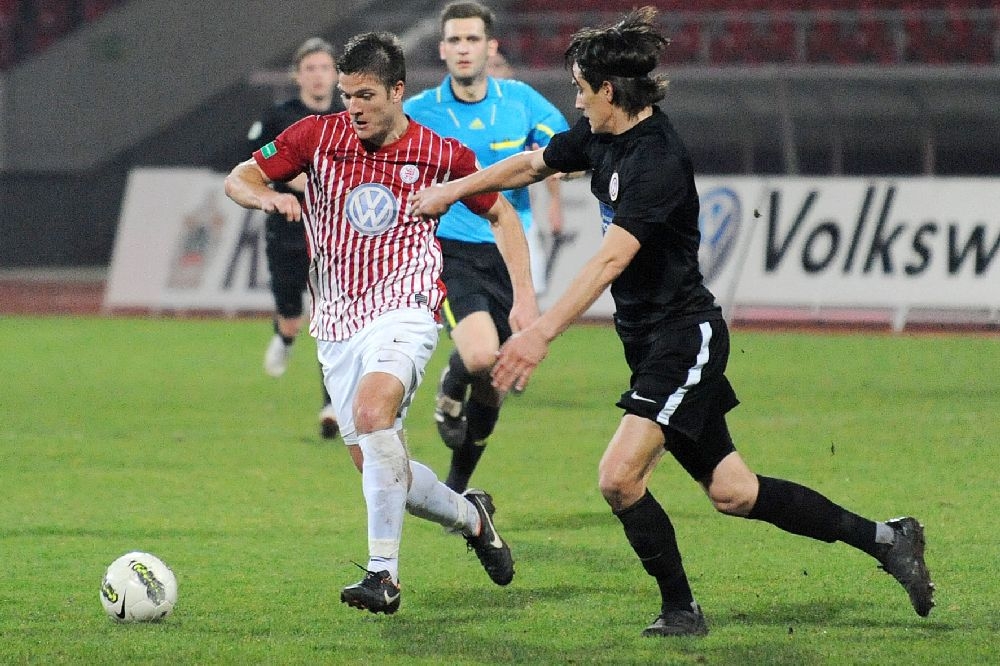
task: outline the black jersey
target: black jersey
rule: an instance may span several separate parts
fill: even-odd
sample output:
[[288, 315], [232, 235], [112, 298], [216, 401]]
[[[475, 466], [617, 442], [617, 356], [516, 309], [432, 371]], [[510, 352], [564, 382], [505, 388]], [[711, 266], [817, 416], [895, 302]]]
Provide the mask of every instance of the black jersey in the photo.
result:
[[591, 191], [599, 201], [603, 228], [615, 224], [633, 235], [640, 242], [640, 250], [610, 287], [616, 306], [616, 320], [626, 329], [645, 329], [654, 324], [673, 327], [720, 318], [721, 313], [714, 296], [704, 285], [698, 262], [700, 235], [698, 223], [699, 203], [691, 162], [686, 149], [666, 115], [655, 106], [653, 114], [625, 133], [618, 135], [592, 133], [587, 118], [581, 118], [570, 130], [556, 135], [545, 149], [544, 160], [549, 167], [564, 172], [592, 169]]
[[[272, 106], [263, 116], [251, 126], [247, 136], [248, 154], [251, 154], [262, 146], [272, 141], [285, 129], [304, 117], [311, 115], [324, 115], [341, 111], [343, 107], [335, 96], [329, 108], [324, 111], [315, 111], [306, 106], [302, 100], [297, 97]], [[295, 192], [282, 183], [275, 183], [274, 187], [276, 191], [293, 193], [301, 198], [302, 193]]]

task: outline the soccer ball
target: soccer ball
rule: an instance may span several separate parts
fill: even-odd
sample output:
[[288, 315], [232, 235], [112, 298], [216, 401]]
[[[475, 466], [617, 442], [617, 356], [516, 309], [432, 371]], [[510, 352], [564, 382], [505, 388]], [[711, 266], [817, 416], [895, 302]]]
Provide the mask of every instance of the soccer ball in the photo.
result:
[[171, 612], [177, 600], [177, 583], [174, 573], [162, 560], [149, 553], [136, 551], [125, 554], [110, 564], [103, 578], [100, 591], [100, 598], [104, 608], [110, 617], [120, 622], [140, 622], [160, 620]]

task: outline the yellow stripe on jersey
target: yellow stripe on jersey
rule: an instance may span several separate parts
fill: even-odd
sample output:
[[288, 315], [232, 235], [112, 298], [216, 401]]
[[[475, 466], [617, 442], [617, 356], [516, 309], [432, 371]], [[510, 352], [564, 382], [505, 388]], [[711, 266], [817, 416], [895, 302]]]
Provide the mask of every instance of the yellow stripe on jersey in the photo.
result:
[[548, 126], [544, 124], [540, 123], [535, 127], [546, 134], [550, 137], [554, 136], [555, 132]]
[[450, 302], [446, 297], [441, 307], [449, 332], [455, 328], [457, 324], [457, 322], [450, 307]]
[[513, 140], [490, 143], [490, 148], [493, 150], [502, 150], [514, 148], [518, 148], [524, 145], [526, 141], [526, 136], [518, 140]]

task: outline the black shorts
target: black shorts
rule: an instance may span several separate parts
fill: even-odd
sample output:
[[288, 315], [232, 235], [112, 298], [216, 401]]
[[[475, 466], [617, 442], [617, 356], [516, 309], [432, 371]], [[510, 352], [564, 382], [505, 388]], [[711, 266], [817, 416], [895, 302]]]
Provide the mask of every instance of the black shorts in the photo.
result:
[[726, 456], [736, 450], [725, 423], [725, 414], [740, 403], [725, 374], [729, 352], [729, 334], [725, 322], [720, 318], [674, 329], [658, 327], [642, 335], [625, 334], [619, 325], [618, 330], [623, 342], [626, 359], [632, 372], [629, 388], [616, 404], [627, 412], [658, 422], [664, 432], [668, 449], [693, 478], [700, 481]]
[[501, 343], [511, 336], [509, 316], [513, 301], [513, 290], [507, 268], [497, 246], [491, 243], [471, 243], [441, 238], [440, 242], [443, 253], [443, 269], [441, 277], [447, 289], [447, 297], [442, 308], [443, 318], [449, 332], [466, 316], [480, 311], [489, 313], [498, 333]]
[[271, 215], [267, 217], [265, 231], [266, 249], [266, 258], [271, 279], [270, 286], [274, 298], [276, 312], [281, 316], [287, 318], [296, 318], [303, 314], [303, 293], [307, 286], [309, 262], [308, 247], [303, 224], [290, 222], [279, 216]]

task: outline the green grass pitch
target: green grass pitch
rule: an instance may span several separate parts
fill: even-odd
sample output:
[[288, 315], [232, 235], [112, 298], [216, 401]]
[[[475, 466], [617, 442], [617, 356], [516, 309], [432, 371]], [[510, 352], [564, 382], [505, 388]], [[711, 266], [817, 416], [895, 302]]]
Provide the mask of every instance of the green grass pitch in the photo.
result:
[[[276, 381], [264, 375], [260, 362], [270, 331], [266, 320], [4, 317], [0, 321], [0, 663], [161, 664], [582, 664], [775, 664], [1000, 663], [1000, 526], [996, 518], [1000, 409], [1000, 340], [996, 336], [769, 333], [735, 330], [729, 373], [743, 403], [729, 418], [737, 445], [755, 471], [798, 481], [871, 518], [915, 514], [927, 527], [929, 565], [938, 587], [937, 606], [927, 620], [915, 616], [902, 589], [868, 557], [842, 544], [825, 544], [789, 535], [767, 525], [717, 515], [693, 482], [667, 457], [654, 475], [651, 488], [673, 517], [694, 590], [708, 617], [711, 633], [705, 639], [643, 639], [638, 634], [659, 610], [655, 584], [643, 572], [596, 488], [596, 465], [621, 413], [613, 404], [629, 377], [612, 329], [578, 325], [559, 338], [525, 395], [510, 398], [473, 483], [495, 494], [498, 526], [512, 545], [518, 576], [506, 589], [493, 586], [462, 540], [408, 516], [402, 549], [403, 604], [396, 616], [372, 616], [339, 603], [339, 589], [361, 575], [351, 562], [367, 558], [361, 481], [339, 441], [328, 443], [318, 437], [319, 386], [312, 340], [299, 340], [288, 375]], [[117, 625], [106, 616], [97, 597], [101, 575], [111, 560], [132, 549], [149, 550], [171, 565], [180, 581], [179, 603], [169, 619], [152, 625]], [[451, 343], [444, 336], [409, 415], [408, 434], [413, 455], [444, 476], [449, 456], [432, 427], [433, 386]]]

